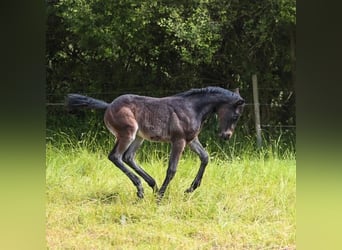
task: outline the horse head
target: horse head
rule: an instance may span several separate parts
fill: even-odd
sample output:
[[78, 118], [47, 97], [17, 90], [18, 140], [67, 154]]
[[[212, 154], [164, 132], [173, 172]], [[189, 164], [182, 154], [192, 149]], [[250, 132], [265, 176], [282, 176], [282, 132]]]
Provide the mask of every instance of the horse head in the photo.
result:
[[238, 121], [243, 111], [245, 105], [245, 101], [244, 100], [239, 94], [238, 89], [234, 91], [236, 94], [234, 100], [230, 100], [222, 104], [218, 107], [216, 112], [218, 116], [219, 128], [220, 131], [219, 134], [220, 137], [225, 140], [229, 140], [232, 136], [233, 134]]

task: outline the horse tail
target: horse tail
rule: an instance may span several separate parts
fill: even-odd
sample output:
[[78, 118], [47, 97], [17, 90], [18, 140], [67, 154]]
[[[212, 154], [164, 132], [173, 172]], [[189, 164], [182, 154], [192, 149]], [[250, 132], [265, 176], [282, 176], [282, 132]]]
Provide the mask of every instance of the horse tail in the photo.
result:
[[101, 109], [106, 109], [109, 105], [107, 102], [93, 98], [85, 96], [78, 94], [68, 94], [66, 98], [65, 104], [68, 109], [71, 110], [78, 108]]

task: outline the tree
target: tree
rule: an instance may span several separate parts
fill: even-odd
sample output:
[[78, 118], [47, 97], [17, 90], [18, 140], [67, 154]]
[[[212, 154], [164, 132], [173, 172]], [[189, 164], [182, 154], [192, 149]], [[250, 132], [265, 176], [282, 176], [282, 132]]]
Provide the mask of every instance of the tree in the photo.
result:
[[[263, 103], [268, 105], [262, 106], [262, 121], [271, 124], [293, 124], [295, 120], [294, 104], [295, 52], [295, 0], [262, 0], [258, 1], [236, 0], [206, 0], [170, 1], [144, 0], [140, 1], [130, 0], [60, 0], [48, 3], [47, 55], [47, 82], [48, 100], [53, 102], [68, 92], [81, 92], [110, 101], [114, 96], [125, 92], [146, 93], [159, 96], [178, 92], [187, 88], [215, 85], [232, 88], [239, 87], [241, 92], [248, 102], [252, 101], [251, 76], [254, 72], [258, 75], [260, 90], [259, 96]], [[248, 123], [252, 116], [252, 112], [244, 117]]]

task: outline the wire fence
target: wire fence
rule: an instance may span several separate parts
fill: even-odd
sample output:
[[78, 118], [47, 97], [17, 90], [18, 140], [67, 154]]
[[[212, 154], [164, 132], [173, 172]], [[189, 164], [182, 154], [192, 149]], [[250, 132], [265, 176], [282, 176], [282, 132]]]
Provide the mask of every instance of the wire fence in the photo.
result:
[[[287, 128], [291, 129], [292, 128], [296, 128], [296, 125], [285, 125], [287, 124], [280, 125], [282, 124], [277, 125], [265, 124], [261, 124], [262, 129], [271, 128]], [[63, 109], [65, 105], [65, 103], [64, 102], [61, 102], [57, 103], [46, 103], [46, 107], [57, 107]], [[252, 107], [256, 104], [252, 103], [247, 103], [244, 105]], [[274, 108], [274, 105], [270, 104], [258, 104], [261, 106], [273, 106]], [[278, 108], [286, 106], [289, 106], [287, 105], [280, 104], [276, 106]]]
[[[294, 100], [288, 101], [290, 97], [294, 98], [294, 92], [290, 90], [285, 90], [278, 88], [256, 88], [265, 94], [265, 91], [282, 91], [285, 98], [277, 100], [277, 96], [266, 102], [264, 97], [264, 103], [250, 102], [251, 100], [255, 101], [249, 94], [248, 90], [240, 90], [240, 94], [248, 99], [245, 110], [238, 127], [239, 131], [238, 135], [242, 138], [253, 138], [257, 130], [254, 124], [256, 117], [254, 111], [256, 105], [260, 106], [260, 110], [263, 114], [259, 127], [262, 135], [262, 144], [266, 143], [279, 144], [280, 139], [282, 145], [287, 145], [283, 148], [295, 148], [296, 133], [295, 114], [295, 110], [296, 106]], [[102, 113], [95, 112], [91, 114], [84, 110], [77, 114], [77, 116], [71, 117], [65, 106], [66, 94], [47, 93], [46, 97], [47, 102], [45, 103], [47, 111], [46, 126], [52, 131], [62, 129], [66, 131], [72, 130], [83, 131], [88, 131], [90, 127], [98, 131], [98, 129], [104, 129], [101, 119], [98, 118]], [[104, 93], [102, 92], [80, 92], [80, 94], [103, 100], [110, 101], [123, 94], [132, 94], [151, 96], [168, 96], [185, 90], [169, 90], [153, 92], [147, 90], [135, 89], [126, 89]], [[207, 126], [204, 136], [205, 140], [212, 137], [215, 132], [215, 123], [212, 119]], [[51, 131], [46, 133], [50, 135]]]
[[[263, 104], [259, 104], [257, 105], [264, 106], [279, 107], [289, 106], [289, 104], [269, 104], [265, 103]], [[46, 106], [65, 106], [65, 103], [59, 102], [61, 103], [46, 103]], [[246, 106], [253, 106], [256, 104], [252, 103], [245, 103]]]

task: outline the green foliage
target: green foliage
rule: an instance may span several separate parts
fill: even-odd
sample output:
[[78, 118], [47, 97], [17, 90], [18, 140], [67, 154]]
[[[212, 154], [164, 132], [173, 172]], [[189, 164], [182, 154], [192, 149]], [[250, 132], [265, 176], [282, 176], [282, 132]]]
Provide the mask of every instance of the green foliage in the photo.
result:
[[[262, 123], [270, 126], [295, 125], [295, 44], [296, 6], [294, 0], [264, 0], [258, 1], [236, 0], [205, 0], [169, 1], [145, 0], [141, 1], [75, 0], [62, 0], [48, 3], [46, 61], [47, 59], [47, 102], [61, 102], [67, 93], [74, 92], [88, 94], [96, 98], [111, 101], [119, 94], [130, 93], [158, 96], [165, 96], [195, 87], [214, 85], [232, 88], [239, 87], [241, 94], [248, 103], [252, 102], [251, 74], [257, 73], [258, 79]], [[47, 107], [47, 127], [52, 130], [64, 129], [60, 122], [68, 124], [75, 120], [56, 107]], [[247, 106], [240, 124], [244, 126], [242, 131], [244, 136], [250, 136], [254, 128], [253, 106]], [[281, 134], [294, 132], [270, 130], [265, 128], [265, 139], [276, 138]], [[83, 132], [89, 120], [85, 119], [79, 129]], [[102, 117], [96, 126], [102, 128]]]
[[208, 63], [211, 61], [212, 57], [219, 47], [220, 37], [219, 30], [220, 26], [211, 19], [208, 9], [202, 4], [198, 4], [198, 6], [191, 8], [180, 5], [182, 6], [176, 8], [168, 9], [166, 17], [161, 18], [158, 22], [159, 26], [165, 29], [167, 33], [175, 38], [169, 44], [179, 53], [181, 58], [183, 61], [193, 65], [198, 65], [201, 63]]

